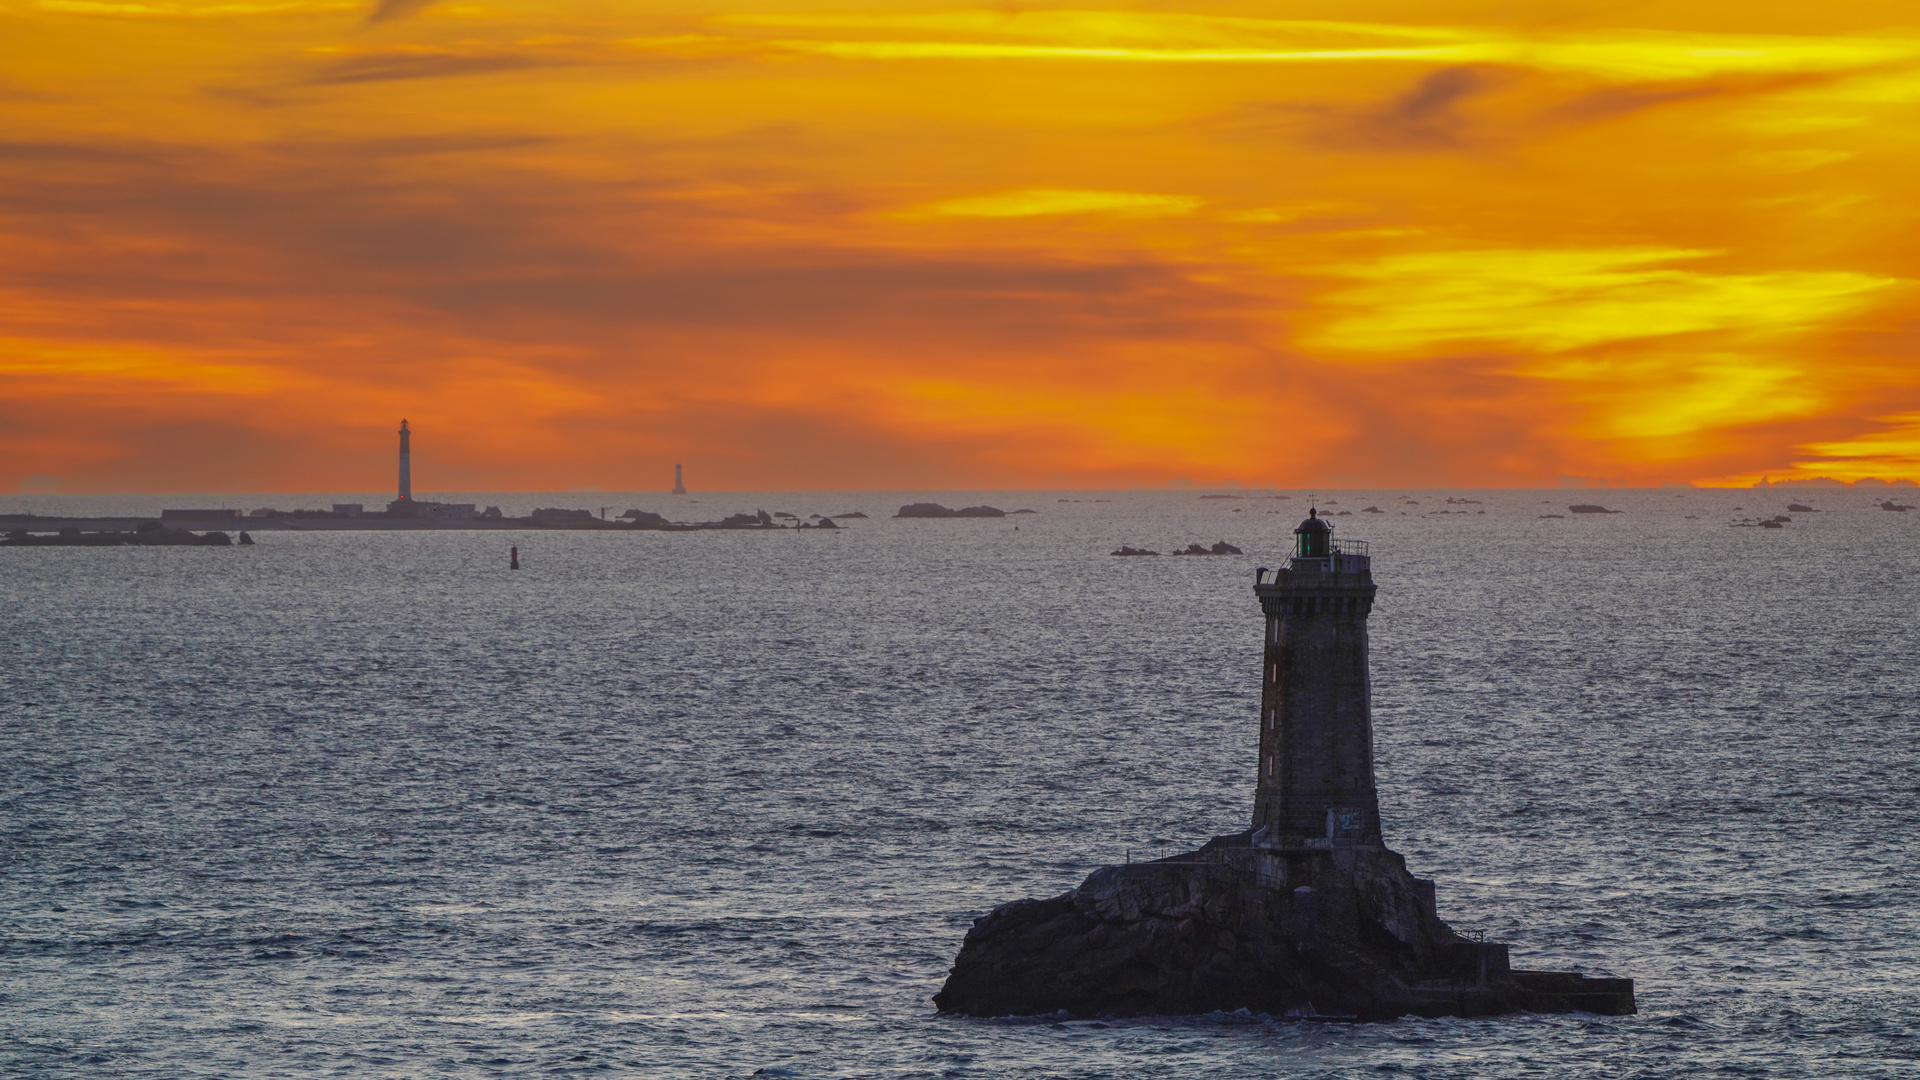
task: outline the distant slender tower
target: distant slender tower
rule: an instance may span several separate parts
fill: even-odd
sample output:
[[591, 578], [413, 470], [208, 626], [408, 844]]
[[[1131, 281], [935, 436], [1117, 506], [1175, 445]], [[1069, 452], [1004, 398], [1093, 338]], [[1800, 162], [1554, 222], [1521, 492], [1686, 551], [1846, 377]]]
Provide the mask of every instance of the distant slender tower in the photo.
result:
[[676, 463], [675, 470], [675, 483], [671, 493], [678, 495], [682, 495], [687, 494], [683, 481], [682, 465]]
[[404, 502], [411, 501], [410, 448], [410, 434], [407, 421], [403, 419], [399, 434], [398, 500]]
[[1332, 541], [1330, 525], [1315, 510], [1295, 531], [1296, 549], [1286, 568], [1258, 573], [1255, 590], [1267, 619], [1257, 781], [1253, 825], [1258, 841], [1290, 848], [1382, 844], [1373, 766], [1367, 621], [1376, 591], [1365, 543]]

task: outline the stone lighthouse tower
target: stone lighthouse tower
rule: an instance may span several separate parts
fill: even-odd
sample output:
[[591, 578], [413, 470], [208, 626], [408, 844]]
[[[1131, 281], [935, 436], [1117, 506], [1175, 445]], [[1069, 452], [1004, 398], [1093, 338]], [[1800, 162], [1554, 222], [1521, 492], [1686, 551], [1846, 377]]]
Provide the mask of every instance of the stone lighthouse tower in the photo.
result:
[[410, 440], [410, 433], [407, 420], [403, 419], [399, 434], [398, 487], [398, 501], [404, 503], [411, 501]]
[[1633, 980], [1512, 968], [1508, 944], [1460, 935], [1438, 916], [1435, 881], [1413, 877], [1403, 856], [1383, 844], [1372, 759], [1367, 619], [1376, 592], [1365, 544], [1337, 541], [1316, 509], [1295, 531], [1296, 549], [1282, 570], [1259, 570], [1255, 589], [1266, 617], [1257, 789], [1251, 830], [1215, 837], [1195, 851], [1099, 868], [1070, 893], [1007, 903], [973, 922], [936, 1004], [942, 1013], [983, 1017], [1075, 1015], [1165, 1016], [1240, 1009], [1276, 1016], [1344, 1016], [1365, 1020], [1408, 1016], [1477, 1016], [1523, 1011], [1633, 1014]]
[[1285, 568], [1258, 573], [1255, 591], [1267, 616], [1257, 784], [1252, 826], [1258, 843], [1289, 848], [1383, 844], [1373, 766], [1367, 621], [1376, 591], [1365, 543], [1332, 540], [1332, 527], [1313, 510], [1295, 531], [1295, 551]]

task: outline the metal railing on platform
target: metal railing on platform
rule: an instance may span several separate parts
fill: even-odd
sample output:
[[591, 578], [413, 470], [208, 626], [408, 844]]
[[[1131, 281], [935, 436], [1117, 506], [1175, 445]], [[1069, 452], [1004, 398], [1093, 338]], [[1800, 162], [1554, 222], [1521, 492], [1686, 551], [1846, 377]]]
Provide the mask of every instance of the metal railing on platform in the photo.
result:
[[[1288, 560], [1287, 569], [1294, 571], [1326, 573], [1353, 573], [1370, 572], [1370, 549], [1368, 541], [1332, 540], [1329, 555], [1312, 557], [1293, 556]], [[1256, 585], [1269, 585], [1278, 583], [1279, 571], [1260, 567], [1256, 573]]]

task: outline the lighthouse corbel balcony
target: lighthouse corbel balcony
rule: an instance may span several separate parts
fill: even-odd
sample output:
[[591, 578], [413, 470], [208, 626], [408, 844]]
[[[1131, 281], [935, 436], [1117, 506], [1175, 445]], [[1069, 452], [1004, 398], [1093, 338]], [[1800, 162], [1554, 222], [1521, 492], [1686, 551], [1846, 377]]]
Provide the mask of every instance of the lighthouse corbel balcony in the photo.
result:
[[1370, 576], [1370, 558], [1368, 541], [1329, 540], [1327, 553], [1319, 555], [1296, 555], [1290, 558], [1286, 567], [1279, 569], [1259, 568], [1257, 587], [1280, 585], [1295, 574], [1346, 575]]

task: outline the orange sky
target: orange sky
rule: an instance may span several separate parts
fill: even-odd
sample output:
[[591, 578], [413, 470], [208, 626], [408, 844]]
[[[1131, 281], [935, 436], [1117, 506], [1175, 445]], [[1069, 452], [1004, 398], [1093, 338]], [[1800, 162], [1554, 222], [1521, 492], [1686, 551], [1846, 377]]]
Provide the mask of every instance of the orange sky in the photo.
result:
[[969, 8], [935, 4], [379, 0], [0, 0], [0, 491], [364, 490], [387, 486], [397, 419], [413, 421], [420, 490], [662, 488], [680, 461], [697, 487], [716, 488], [1120, 487], [1184, 479], [1282, 485], [1535, 486], [1568, 474], [1636, 485], [1796, 477], [1920, 477], [1920, 140], [1920, 15], [1910, 2], [1302, 2]]

